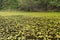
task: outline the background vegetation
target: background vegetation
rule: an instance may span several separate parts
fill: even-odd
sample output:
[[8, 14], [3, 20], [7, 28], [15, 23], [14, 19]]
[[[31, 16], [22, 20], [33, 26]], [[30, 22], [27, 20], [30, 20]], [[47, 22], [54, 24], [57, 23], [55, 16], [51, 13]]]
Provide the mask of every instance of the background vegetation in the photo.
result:
[[0, 10], [7, 10], [7, 9], [9, 10], [14, 9], [12, 10], [17, 10], [22, 11], [20, 10], [25, 11], [60, 11], [60, 0], [0, 0]]

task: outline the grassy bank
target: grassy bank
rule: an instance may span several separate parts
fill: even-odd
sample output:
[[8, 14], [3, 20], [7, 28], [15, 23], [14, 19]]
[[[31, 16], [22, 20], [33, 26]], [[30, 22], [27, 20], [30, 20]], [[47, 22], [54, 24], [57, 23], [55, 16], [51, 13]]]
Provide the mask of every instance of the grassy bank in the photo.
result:
[[[56, 12], [23, 12], [9, 11], [1, 11], [0, 14], [0, 40], [26, 40], [24, 39], [29, 40], [50, 40], [48, 39], [54, 40], [58, 40], [56, 39], [60, 40], [59, 37], [60, 39], [60, 13]], [[49, 17], [49, 18], [48, 19], [48, 17]]]
[[49, 17], [53, 16], [51, 17], [56, 16], [60, 16], [60, 12], [23, 12], [11, 11], [0, 11], [0, 15], [5, 16], [16, 15], [20, 15], [31, 16], [39, 17], [44, 16], [51, 16]]

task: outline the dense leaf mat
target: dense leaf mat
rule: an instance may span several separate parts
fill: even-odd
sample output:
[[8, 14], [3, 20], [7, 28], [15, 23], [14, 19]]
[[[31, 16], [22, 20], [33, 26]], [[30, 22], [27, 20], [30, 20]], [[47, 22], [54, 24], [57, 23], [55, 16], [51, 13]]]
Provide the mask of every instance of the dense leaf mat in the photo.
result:
[[13, 16], [0, 16], [0, 40], [34, 40], [32, 39], [37, 40], [49, 40], [49, 39], [53, 40], [57, 40], [57, 38], [60, 38], [60, 18], [56, 17], [58, 18], [54, 17], [49, 18], [51, 17], [31, 17], [20, 15], [15, 15]]

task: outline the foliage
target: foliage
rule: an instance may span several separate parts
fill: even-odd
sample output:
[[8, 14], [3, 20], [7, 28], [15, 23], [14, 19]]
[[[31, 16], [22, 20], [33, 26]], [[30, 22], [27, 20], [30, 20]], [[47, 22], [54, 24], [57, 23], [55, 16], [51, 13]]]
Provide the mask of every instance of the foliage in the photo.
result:
[[60, 0], [0, 0], [0, 9], [13, 9], [26, 11], [60, 11]]
[[[2, 9], [16, 9], [18, 5], [18, 3], [17, 0], [1, 0], [0, 2], [2, 3], [0, 5], [2, 5], [2, 6], [0, 6], [0, 7], [4, 7]], [[2, 2], [1, 1], [2, 1]]]
[[[31, 40], [34, 39], [38, 39], [43, 38], [40, 40], [44, 39], [44, 40], [48, 40], [50, 37], [52, 39], [53, 38], [54, 39], [59, 37], [60, 33], [59, 29], [60, 31], [60, 19], [58, 18], [56, 18], [52, 17], [54, 18], [42, 17], [29, 17], [21, 15], [16, 15], [14, 16], [7, 16], [3, 17], [5, 16], [0, 16], [0, 40], [21, 40], [19, 39], [23, 40], [28, 39], [30, 38]], [[47, 39], [47, 38], [48, 38], [48, 39]]]

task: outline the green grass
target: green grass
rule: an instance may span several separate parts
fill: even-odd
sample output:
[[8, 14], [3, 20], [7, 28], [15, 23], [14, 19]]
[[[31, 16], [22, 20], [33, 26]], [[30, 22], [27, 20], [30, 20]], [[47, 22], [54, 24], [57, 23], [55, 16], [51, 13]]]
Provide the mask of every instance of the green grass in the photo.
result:
[[[1, 35], [0, 36], [2, 35], [5, 35], [3, 37], [0, 38], [3, 38], [4, 40], [7, 40], [7, 39], [4, 38], [8, 38], [8, 40], [19, 39], [20, 40], [19, 38], [21, 38], [21, 40], [23, 40], [23, 38], [25, 38], [26, 36], [23, 37], [23, 35], [27, 34], [29, 32], [29, 34], [31, 34], [37, 38], [38, 37], [37, 35], [40, 34], [41, 36], [40, 37], [44, 37], [44, 40], [46, 40], [46, 36], [48, 36], [47, 39], [48, 37], [52, 37], [53, 38], [54, 35], [51, 36], [50, 34], [49, 36], [47, 34], [49, 32], [49, 33], [57, 35], [55, 37], [60, 38], [59, 34], [60, 35], [60, 31], [59, 30], [60, 30], [60, 13], [59, 12], [16, 12], [16, 11], [0, 11], [0, 15], [2, 15], [2, 16], [0, 16], [0, 19], [1, 20], [0, 23], [1, 25], [0, 25], [1, 29], [0, 30]], [[52, 18], [44, 18], [44, 16], [47, 16], [47, 17], [59, 17], [57, 19], [55, 18], [52, 19]], [[11, 16], [11, 15], [24, 15], [24, 16]], [[35, 17], [28, 17], [27, 18], [25, 16], [35, 16]], [[28, 30], [32, 30], [27, 32], [26, 30], [28, 29]], [[7, 16], [5, 19], [4, 16]], [[19, 35], [22, 33], [22, 36]], [[35, 35], [36, 32], [38, 33]], [[36, 19], [35, 17], [37, 17]], [[40, 17], [42, 17], [41, 19]], [[53, 30], [52, 32], [51, 30]], [[43, 34], [42, 36], [41, 34]], [[47, 28], [48, 28], [48, 31]], [[21, 18], [21, 17], [23, 17]], [[21, 29], [21, 28], [23, 28]], [[56, 30], [58, 30], [56, 31]], [[16, 31], [14, 32], [14, 31]], [[57, 33], [57, 32], [59, 32]], [[45, 35], [43, 36], [43, 35]], [[5, 37], [5, 36], [7, 36]], [[31, 39], [31, 40], [33, 40]], [[8, 16], [9, 16], [9, 17]], [[3, 29], [3, 30], [2, 30]], [[22, 29], [23, 29], [23, 30]], [[51, 32], [50, 32], [51, 31]], [[4, 33], [4, 34], [3, 34]], [[8, 33], [8, 34], [7, 34]], [[16, 34], [17, 33], [17, 34]]]
[[5, 16], [16, 15], [20, 15], [31, 16], [39, 17], [43, 16], [47, 16], [51, 17], [56, 16], [60, 16], [60, 12], [23, 12], [11, 11], [0, 11], [0, 15]]

